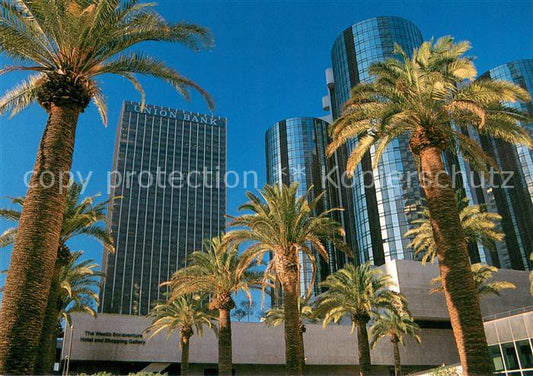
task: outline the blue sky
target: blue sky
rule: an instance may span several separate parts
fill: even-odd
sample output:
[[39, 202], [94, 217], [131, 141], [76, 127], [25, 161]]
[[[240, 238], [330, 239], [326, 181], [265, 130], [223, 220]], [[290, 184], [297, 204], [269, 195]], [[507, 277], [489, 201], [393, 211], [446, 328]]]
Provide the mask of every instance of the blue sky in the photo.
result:
[[[284, 118], [295, 116], [323, 116], [321, 97], [326, 93], [324, 71], [330, 64], [330, 52], [334, 39], [349, 25], [370, 17], [392, 15], [404, 17], [417, 24], [426, 40], [434, 36], [451, 35], [458, 39], [469, 39], [474, 47], [471, 54], [477, 57], [476, 64], [480, 73], [500, 64], [519, 59], [533, 57], [533, 1], [287, 1], [283, 2], [257, 1], [236, 2], [160, 0], [158, 9], [170, 21], [186, 21], [203, 25], [211, 29], [216, 39], [216, 48], [196, 53], [177, 45], [161, 44], [145, 44], [146, 52], [163, 59], [185, 75], [193, 79], [212, 94], [216, 102], [215, 115], [228, 117], [228, 168], [238, 171], [257, 171], [261, 186], [265, 181], [264, 134], [269, 125]], [[116, 126], [121, 104], [124, 99], [139, 100], [139, 95], [126, 81], [107, 76], [101, 82], [108, 99], [110, 125], [104, 128], [92, 104], [81, 117], [78, 128], [73, 168], [84, 176], [93, 171], [86, 195], [106, 194], [106, 174], [111, 168]], [[38, 143], [45, 125], [46, 113], [35, 104], [25, 112], [12, 119], [0, 118], [0, 205], [7, 206], [9, 201], [2, 197], [24, 195], [23, 176], [33, 165]], [[143, 79], [148, 103], [199, 112], [208, 112], [200, 97], [195, 95], [191, 102], [186, 102], [168, 87], [152, 79]], [[80, 240], [73, 244], [72, 249], [84, 249], [88, 257], [101, 261], [102, 247], [92, 241]], [[245, 200], [243, 187], [228, 190], [228, 212], [234, 215], [238, 206]], [[23, 75], [11, 74], [0, 78], [0, 88], [2, 92], [15, 84]], [[0, 269], [7, 269], [9, 262], [9, 249], [0, 250]], [[6, 230], [10, 223], [0, 223], [0, 231]], [[0, 56], [0, 67], [9, 62]]]

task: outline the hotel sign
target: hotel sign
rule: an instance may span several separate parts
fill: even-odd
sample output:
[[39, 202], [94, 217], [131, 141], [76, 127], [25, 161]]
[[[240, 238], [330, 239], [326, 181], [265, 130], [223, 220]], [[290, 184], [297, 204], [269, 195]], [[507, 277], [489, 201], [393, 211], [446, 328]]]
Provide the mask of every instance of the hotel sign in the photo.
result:
[[142, 334], [138, 333], [107, 332], [93, 331], [85, 330], [80, 338], [80, 342], [101, 343], [107, 343], [129, 345], [143, 345], [147, 342], [143, 338]]

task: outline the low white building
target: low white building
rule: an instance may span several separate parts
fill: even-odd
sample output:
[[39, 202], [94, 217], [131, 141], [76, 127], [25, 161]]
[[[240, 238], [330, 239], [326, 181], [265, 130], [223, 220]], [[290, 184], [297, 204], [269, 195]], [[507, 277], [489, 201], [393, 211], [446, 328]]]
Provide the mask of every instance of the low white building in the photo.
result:
[[[109, 314], [99, 314], [96, 319], [83, 314], [73, 314], [73, 331], [66, 330], [62, 356], [63, 361], [70, 355], [70, 373], [85, 372], [89, 373], [104, 370], [119, 374], [142, 370], [167, 372], [171, 374], [179, 374], [180, 349], [177, 334], [167, 337], [164, 333], [148, 341], [141, 335], [151, 321], [145, 317]], [[429, 281], [439, 273], [436, 265], [425, 265], [411, 261], [394, 261], [383, 266], [396, 282], [399, 290], [407, 296], [412, 313], [421, 327], [422, 345], [408, 338], [406, 346], [401, 348], [402, 364], [405, 370], [415, 371], [458, 362], [458, 357], [443, 295], [429, 293]], [[232, 328], [234, 375], [285, 375], [284, 337], [282, 327], [268, 328], [261, 323], [234, 322]], [[349, 325], [331, 325], [325, 329], [319, 324], [306, 324], [307, 331], [304, 335], [306, 363], [306, 375], [352, 375], [356, 373], [357, 363], [357, 339], [355, 334], [351, 335]], [[527, 272], [502, 270], [494, 278], [514, 282], [518, 289], [503, 292], [501, 297], [486, 297], [482, 303], [484, 316], [490, 316], [527, 306], [533, 305], [533, 300], [529, 294]], [[214, 375], [217, 369], [217, 339], [212, 331], [206, 330], [203, 337], [192, 336], [190, 350], [190, 370], [192, 375]], [[393, 349], [389, 340], [382, 339], [371, 354], [376, 375], [390, 375], [393, 368]]]

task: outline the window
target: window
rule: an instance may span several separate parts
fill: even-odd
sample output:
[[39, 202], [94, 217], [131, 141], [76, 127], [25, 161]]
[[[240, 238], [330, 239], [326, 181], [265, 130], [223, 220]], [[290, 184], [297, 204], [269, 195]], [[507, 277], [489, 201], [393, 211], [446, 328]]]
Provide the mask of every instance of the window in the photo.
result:
[[507, 370], [514, 370], [519, 368], [518, 359], [515, 349], [513, 342], [509, 343], [501, 344], [503, 356], [504, 356], [505, 364]]
[[503, 360], [500, 352], [499, 345], [495, 345], [493, 346], [489, 346], [489, 350], [490, 356], [492, 360], [495, 371], [501, 371], [504, 369], [503, 364]]
[[520, 360], [520, 364], [522, 369], [529, 368], [533, 368], [533, 357], [531, 347], [529, 341], [530, 340], [521, 340], [523, 341], [518, 341], [516, 342], [516, 346], [518, 353], [519, 358]]

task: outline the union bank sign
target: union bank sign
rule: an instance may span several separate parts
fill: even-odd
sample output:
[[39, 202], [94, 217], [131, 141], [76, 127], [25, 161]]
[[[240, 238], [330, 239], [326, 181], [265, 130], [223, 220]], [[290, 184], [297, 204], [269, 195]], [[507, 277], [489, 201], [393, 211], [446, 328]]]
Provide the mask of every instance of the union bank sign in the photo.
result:
[[194, 122], [195, 123], [217, 126], [224, 126], [226, 123], [226, 118], [210, 115], [202, 114], [163, 107], [148, 105], [141, 111], [141, 107], [139, 103], [126, 101], [125, 104], [125, 111], [155, 116], [172, 119]]

